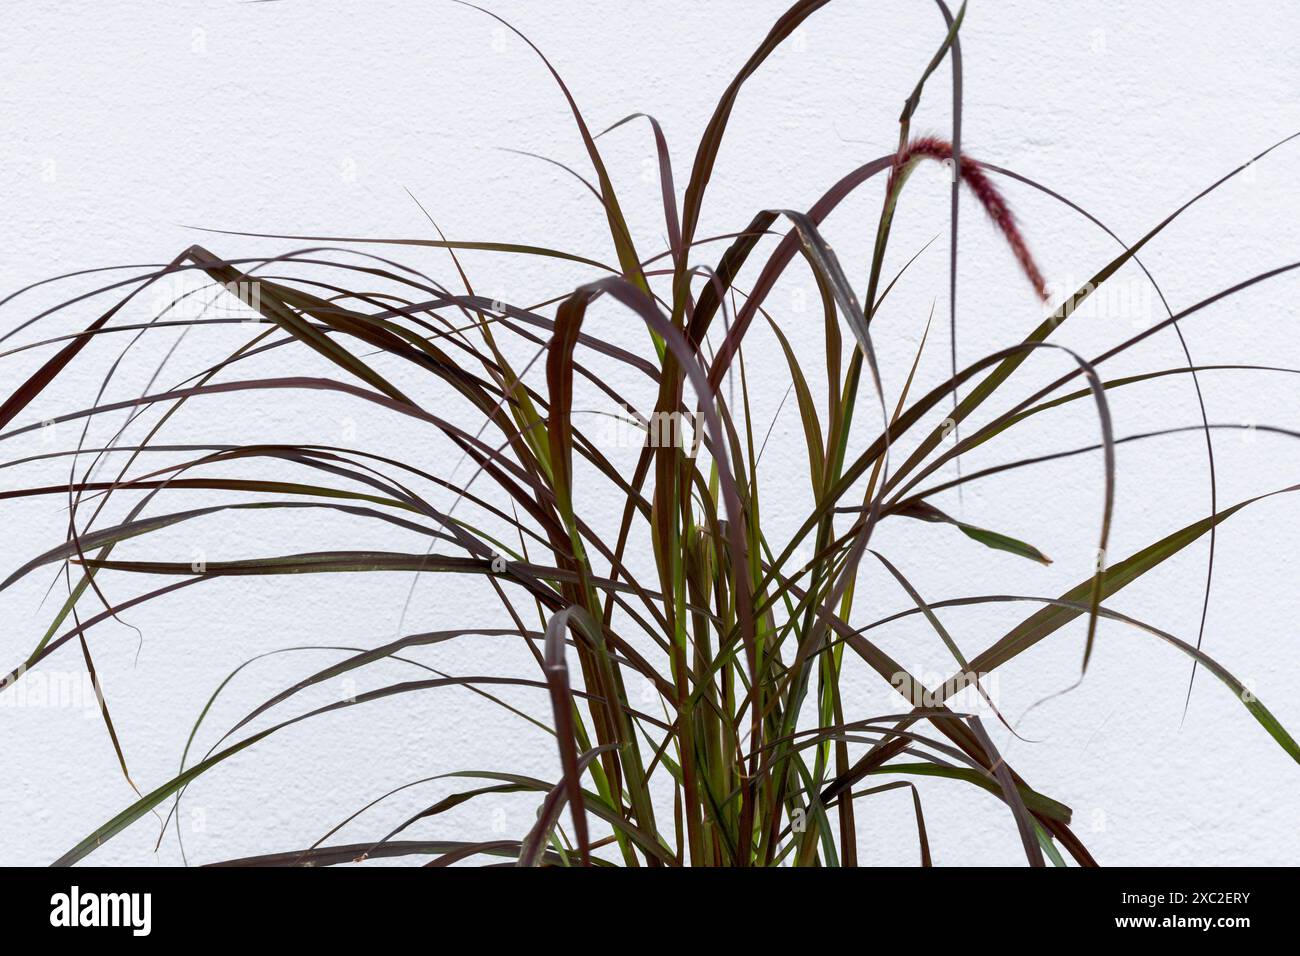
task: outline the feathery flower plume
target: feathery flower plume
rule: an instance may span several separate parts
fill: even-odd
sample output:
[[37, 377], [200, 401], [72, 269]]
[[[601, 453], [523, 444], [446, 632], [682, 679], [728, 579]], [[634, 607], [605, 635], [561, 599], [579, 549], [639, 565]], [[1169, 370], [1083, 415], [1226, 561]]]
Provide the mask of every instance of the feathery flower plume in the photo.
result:
[[[1003, 234], [1026, 275], [1043, 301], [1048, 301], [1047, 286], [1004, 198], [989, 178], [980, 163], [964, 154], [960, 162], [960, 176], [980, 202], [988, 215]], [[953, 159], [952, 144], [936, 137], [927, 136], [913, 139], [898, 155], [890, 175], [888, 195], [892, 195], [898, 177], [921, 159], [929, 158], [951, 166]]]

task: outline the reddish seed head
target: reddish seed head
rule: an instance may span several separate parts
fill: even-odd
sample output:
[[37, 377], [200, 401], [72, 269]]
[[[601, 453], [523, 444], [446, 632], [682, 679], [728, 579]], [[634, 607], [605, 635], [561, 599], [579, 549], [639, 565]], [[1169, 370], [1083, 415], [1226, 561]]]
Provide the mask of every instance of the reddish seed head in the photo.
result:
[[[1046, 284], [1027, 246], [1007, 203], [979, 163], [970, 157], [962, 155], [960, 165], [960, 176], [979, 200], [987, 213], [1003, 234], [1026, 275], [1043, 301], [1049, 301]], [[952, 144], [936, 137], [920, 137], [913, 140], [898, 155], [890, 176], [889, 187], [891, 195], [899, 173], [910, 164], [926, 157], [944, 163], [951, 162], [953, 155]]]

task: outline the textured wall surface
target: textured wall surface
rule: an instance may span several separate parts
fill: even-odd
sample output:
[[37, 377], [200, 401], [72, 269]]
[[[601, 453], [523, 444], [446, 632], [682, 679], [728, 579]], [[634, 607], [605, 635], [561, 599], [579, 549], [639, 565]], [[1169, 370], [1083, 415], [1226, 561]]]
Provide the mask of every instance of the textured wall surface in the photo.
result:
[[[487, 16], [451, 2], [103, 2], [21, 5], [0, 36], [0, 178], [6, 194], [2, 294], [60, 272], [165, 261], [196, 240], [224, 256], [263, 255], [307, 244], [204, 234], [192, 227], [320, 236], [433, 237], [416, 197], [449, 237], [538, 243], [612, 260], [598, 204], [572, 177], [513, 148], [589, 170], [563, 98], [532, 51]], [[1056, 189], [1130, 243], [1218, 177], [1300, 127], [1300, 4], [1273, 3], [972, 1], [963, 33], [965, 150]], [[1074, 807], [1080, 835], [1103, 864], [1289, 864], [1300, 854], [1300, 771], [1224, 686], [1202, 670], [1183, 719], [1190, 660], [1150, 635], [1108, 622], [1082, 685], [1031, 709], [1077, 679], [1084, 631], [1068, 627], [998, 673], [997, 695], [1023, 739], [994, 724], [998, 746], [1034, 786]], [[506, 768], [553, 778], [557, 764], [547, 735], [471, 694], [455, 689], [373, 705], [295, 728], [241, 754], [195, 784], [156, 853], [161, 818], [147, 817], [89, 858], [90, 863], [168, 864], [205, 861], [306, 845], [371, 799], [416, 779], [463, 770]], [[300, 645], [375, 645], [397, 632], [500, 622], [491, 594], [441, 576], [337, 575], [215, 581], [139, 607], [91, 630], [90, 641], [134, 781], [144, 791], [175, 774], [192, 722], [221, 679], [255, 654]], [[818, 13], [761, 69], [739, 98], [706, 205], [701, 236], [741, 229], [759, 208], [805, 208], [848, 169], [895, 148], [899, 108], [944, 34], [937, 8], [922, 0], [841, 1]], [[783, 0], [639, 3], [488, 0], [547, 52], [595, 129], [642, 110], [663, 122], [681, 187], [715, 99], [785, 6]], [[1047, 568], [987, 550], [940, 526], [887, 521], [875, 543], [932, 599], [985, 593], [1059, 595], [1091, 571], [1101, 499], [1101, 461], [1095, 452], [976, 482], [940, 503], [970, 521], [1031, 540], [1056, 560]], [[44, 700], [35, 692], [0, 707], [0, 864], [46, 864], [134, 799], [90, 700]], [[1254, 505], [1222, 524], [1204, 644], [1293, 730], [1300, 729], [1296, 499], [1285, 494]], [[1281, 148], [1182, 215], [1142, 256], [1174, 311], [1300, 255], [1299, 141]], [[875, 319], [886, 389], [896, 396], [933, 304], [936, 318], [919, 376], [927, 389], [947, 377], [948, 190], [940, 167], [918, 169], [899, 208], [888, 272], [934, 238]], [[170, 441], [353, 441], [449, 467], [451, 454], [421, 430], [309, 392], [198, 404], [165, 433]], [[1112, 555], [1124, 556], [1209, 512], [1205, 439], [1193, 431], [1121, 445]], [[957, 351], [963, 364], [1020, 339], [1043, 312], [977, 203], [962, 199]], [[1300, 274], [1288, 274], [1197, 312], [1183, 327], [1196, 363], [1300, 366]], [[214, 559], [349, 546], [403, 549], [413, 545], [358, 521], [274, 513], [184, 528], [121, 549], [127, 556]], [[921, 783], [937, 864], [1016, 864], [1019, 840], [1004, 805], [957, 782]], [[1080, 285], [1120, 247], [1083, 216], [1022, 184], [1005, 189], [1054, 290]], [[748, 354], [759, 420], [777, 419], [763, 463], [771, 513], [783, 493], [806, 507], [805, 454], [792, 401], [777, 416], [789, 375], [764, 329]], [[1300, 449], [1293, 438], [1245, 427], [1214, 434], [1221, 505], [1295, 483]], [[1194, 642], [1208, 554], [1204, 539], [1115, 598], [1112, 606]], [[1300, 428], [1294, 375], [1216, 369], [1201, 380], [1211, 422]], [[1056, 340], [1091, 357], [1169, 314], [1131, 265]], [[601, 140], [641, 249], [663, 247], [651, 138], [644, 124], [629, 124]], [[196, 738], [199, 753], [254, 705], [339, 653], [305, 649], [260, 660], [231, 681]], [[6, 671], [28, 654], [55, 616], [67, 583], [47, 567], [0, 594], [0, 650]], [[1095, 443], [1096, 413], [1078, 402], [991, 442], [970, 457], [967, 470]], [[1198, 423], [1196, 393], [1185, 375], [1113, 392], [1117, 436]], [[64, 538], [67, 500], [59, 495], [0, 502], [0, 575]], [[483, 293], [525, 304], [567, 291], [590, 273], [472, 253], [464, 262]], [[910, 797], [891, 791], [860, 808], [863, 862], [911, 864], [917, 859]], [[825, 230], [850, 274], [862, 283], [883, 186], [875, 182], [833, 215]], [[125, 339], [96, 347], [14, 424], [89, 405]], [[822, 323], [795, 271], [769, 301], [816, 382]], [[451, 674], [517, 673], [532, 666], [515, 648], [489, 639], [417, 655]], [[458, 810], [418, 831], [431, 837], [523, 833], [534, 802], [508, 799], [489, 811]], [[220, 327], [180, 339], [157, 382], [170, 386], [239, 346], [248, 330]], [[972, 657], [1028, 612], [1020, 605], [946, 611], [953, 637]], [[920, 674], [947, 676], [946, 652], [921, 621], [880, 632], [881, 645]], [[348, 827], [338, 839], [371, 838], [454, 786], [436, 780], [401, 792]], [[108, 388], [110, 399], [140, 392], [180, 332], [136, 343]], [[36, 289], [0, 307], [2, 334], [117, 272]], [[1177, 338], [1167, 330], [1104, 368], [1106, 376], [1186, 364]], [[83, 328], [111, 301], [102, 297], [62, 311], [0, 343], [0, 350]], [[908, 607], [908, 596], [878, 570], [863, 572], [859, 623]], [[948, 63], [929, 83], [913, 128], [947, 136], [952, 121]], [[1005, 403], [1071, 368], [1064, 353], [1032, 358]], [[63, 479], [67, 462], [0, 468], [0, 489]], [[75, 681], [83, 662], [73, 641], [27, 680]], [[455, 284], [445, 253], [410, 248], [383, 252]], [[49, 347], [0, 357], [1, 392], [50, 354]], [[898, 706], [872, 674], [855, 675], [864, 715]], [[281, 350], [256, 362], [257, 375], [324, 367]], [[0, 465], [49, 449], [30, 434], [0, 444]], [[141, 582], [104, 575], [106, 592], [124, 600]], [[408, 679], [411, 668], [393, 662], [362, 682]], [[122, 418], [97, 423], [87, 444], [112, 437]], [[510, 700], [545, 715], [543, 697], [523, 691]], [[607, 335], [629, 320], [612, 312], [600, 319]], [[144, 322], [148, 302], [125, 313]]]

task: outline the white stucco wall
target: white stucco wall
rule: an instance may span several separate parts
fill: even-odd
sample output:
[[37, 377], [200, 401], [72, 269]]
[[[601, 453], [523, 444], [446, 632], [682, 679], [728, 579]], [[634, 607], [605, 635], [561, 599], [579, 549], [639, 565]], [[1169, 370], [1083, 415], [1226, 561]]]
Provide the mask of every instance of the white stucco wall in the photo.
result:
[[[128, 2], [20, 4], [0, 34], [0, 180], [6, 188], [2, 293], [54, 274], [98, 266], [165, 261], [195, 240], [226, 256], [270, 253], [295, 244], [199, 234], [188, 225], [263, 232], [389, 237], [433, 236], [409, 189], [452, 238], [532, 242], [613, 259], [592, 197], [559, 170], [498, 147], [542, 153], [587, 171], [566, 105], [532, 52], [479, 12], [448, 2]], [[1271, 3], [973, 1], [963, 31], [966, 151], [1060, 190], [1130, 241], [1235, 165], [1300, 127], [1300, 5]], [[1078, 832], [1103, 864], [1292, 864], [1300, 851], [1300, 769], [1204, 670], [1182, 722], [1189, 661], [1151, 637], [1108, 624], [1083, 686], [1029, 714], [1017, 742], [993, 724], [998, 745], [1031, 784], [1074, 807]], [[513, 769], [553, 778], [557, 762], [543, 734], [461, 690], [378, 703], [292, 730], [240, 755], [195, 785], [179, 819], [191, 863], [302, 846], [381, 793], [417, 778], [467, 769]], [[708, 197], [701, 236], [742, 228], [758, 208], [807, 206], [844, 172], [895, 147], [899, 107], [944, 33], [936, 8], [924, 0], [841, 1], [820, 12], [752, 79], [738, 102]], [[295, 644], [373, 645], [394, 635], [407, 575], [232, 579], [198, 586], [122, 616], [91, 631], [91, 645], [136, 784], [148, 790], [174, 774], [192, 721], [219, 680], [251, 655]], [[492, 1], [551, 57], [595, 129], [640, 110], [663, 122], [682, 189], [700, 133], [722, 89], [786, 5], [784, 0], [628, 3]], [[985, 550], [940, 526], [887, 521], [875, 543], [931, 598], [987, 593], [1058, 595], [1090, 572], [1101, 495], [1095, 454], [987, 480], [940, 502], [972, 522], [1030, 539], [1056, 560], [1049, 569]], [[0, 864], [46, 864], [133, 800], [98, 716], [86, 707], [0, 706]], [[1245, 680], [1288, 728], [1300, 730], [1296, 498], [1280, 496], [1249, 508], [1222, 525], [1205, 649]], [[1300, 254], [1299, 140], [1213, 194], [1153, 242], [1144, 258], [1176, 310]], [[947, 187], [937, 166], [914, 175], [894, 229], [892, 268], [937, 234], [875, 322], [887, 388], [896, 396], [933, 301], [937, 318], [920, 376], [926, 388], [947, 377]], [[191, 410], [170, 440], [341, 440], [412, 454], [437, 467], [452, 459], [421, 430], [309, 392], [268, 400], [221, 399]], [[1204, 441], [1195, 433], [1122, 446], [1112, 556], [1124, 556], [1208, 512]], [[977, 204], [963, 199], [958, 342], [963, 363], [1018, 340], [1042, 313]], [[1296, 273], [1199, 312], [1184, 329], [1197, 362], [1300, 366]], [[416, 544], [357, 522], [272, 513], [160, 534], [161, 557], [211, 559], [339, 547], [414, 548]], [[1016, 863], [1021, 851], [1006, 807], [960, 784], [921, 784], [937, 864]], [[1055, 288], [1079, 284], [1116, 252], [1115, 243], [1071, 211], [1022, 186], [1005, 186], [1034, 251]], [[1114, 599], [1114, 607], [1194, 641], [1206, 553], [1204, 540]], [[1295, 483], [1300, 444], [1261, 432], [1217, 433], [1221, 504]], [[1218, 371], [1203, 378], [1210, 421], [1300, 427], [1293, 375]], [[641, 248], [663, 244], [649, 132], [636, 124], [608, 136], [604, 148]], [[1083, 632], [1077, 626], [1057, 634], [999, 674], [999, 701], [1012, 716], [1077, 677]], [[0, 664], [13, 667], [44, 634], [64, 587], [47, 568], [0, 595]], [[969, 469], [1094, 442], [1096, 417], [1080, 404], [1003, 436], [970, 458]], [[0, 575], [62, 539], [66, 503], [57, 497], [0, 502]], [[1192, 383], [1180, 376], [1113, 394], [1117, 436], [1198, 422]], [[1091, 357], [1163, 314], [1132, 268], [1118, 279], [1139, 310], [1134, 320], [1119, 299], [1071, 322], [1057, 340]], [[305, 651], [267, 659], [238, 676], [200, 738], [204, 745], [257, 702], [336, 655]], [[473, 254], [465, 260], [480, 291], [523, 304], [565, 291], [588, 274]], [[438, 577], [418, 585], [405, 630], [501, 621], [491, 599], [472, 585]], [[860, 807], [863, 863], [914, 863], [911, 798], [894, 791]], [[803, 445], [792, 401], [779, 419], [764, 461], [768, 516], [803, 493]], [[831, 219], [826, 234], [861, 285], [882, 186], [870, 186]], [[535, 801], [508, 799], [489, 811], [462, 809], [417, 831], [434, 839], [523, 833]], [[91, 351], [15, 425], [88, 404], [116, 347]], [[490, 639], [416, 655], [452, 674], [519, 672], [530, 665], [514, 648]], [[153, 852], [159, 822], [145, 819], [89, 858], [90, 864], [180, 862], [174, 834]], [[793, 278], [769, 302], [810, 367], [820, 352], [821, 323]], [[1019, 606], [946, 612], [945, 623], [972, 657], [1028, 611]], [[883, 647], [923, 674], [951, 671], [933, 634], [914, 621], [879, 634]], [[172, 385], [246, 339], [240, 328], [187, 337], [158, 381]], [[339, 840], [370, 839], [451, 788], [438, 781], [405, 791], [341, 834]], [[750, 369], [762, 373], [755, 413], [766, 423], [789, 380], [769, 334], [756, 329]], [[120, 398], [145, 385], [173, 333], [138, 344], [110, 392]], [[1177, 340], [1167, 332], [1106, 368], [1107, 375], [1179, 365]], [[948, 135], [948, 64], [932, 78], [913, 128]], [[909, 606], [905, 594], [873, 569], [861, 585], [863, 621]], [[0, 333], [88, 283], [80, 280], [0, 306]], [[84, 305], [17, 335], [0, 348], [82, 328], [99, 313]], [[1018, 376], [1017, 398], [1070, 367], [1062, 355], [1034, 358]], [[0, 393], [34, 369], [47, 350], [0, 358]], [[863, 714], [888, 712], [897, 702], [867, 674], [858, 678]], [[447, 257], [427, 248], [396, 256], [453, 284]], [[0, 489], [61, 477], [57, 468], [0, 469]], [[46, 662], [50, 674], [76, 674], [83, 665], [74, 642]], [[42, 451], [41, 437], [5, 441], [0, 462]], [[139, 580], [104, 576], [114, 597], [136, 593]], [[249, 371], [283, 374], [283, 349]], [[360, 684], [413, 674], [395, 663]], [[542, 694], [506, 695], [544, 715]], [[160, 556], [138, 543], [121, 554]]]

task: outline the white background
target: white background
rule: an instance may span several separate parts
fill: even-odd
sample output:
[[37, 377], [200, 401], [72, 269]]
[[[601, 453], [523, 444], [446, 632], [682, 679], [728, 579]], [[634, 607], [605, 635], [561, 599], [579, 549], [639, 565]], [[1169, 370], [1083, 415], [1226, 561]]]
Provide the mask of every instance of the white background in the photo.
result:
[[[307, 235], [433, 237], [411, 191], [451, 238], [532, 242], [613, 260], [598, 206], [567, 173], [502, 148], [541, 153], [589, 172], [564, 101], [533, 52], [483, 14], [448, 2], [133, 2], [25, 4], [8, 11], [0, 51], [0, 166], [6, 227], [0, 291], [80, 268], [166, 261], [197, 240], [224, 256], [276, 253], [300, 244], [204, 235], [188, 226]], [[965, 69], [964, 147], [970, 155], [1013, 168], [1065, 194], [1131, 242], [1202, 187], [1300, 126], [1300, 5], [1290, 3], [973, 1], [961, 35]], [[1084, 685], [1028, 715], [1016, 742], [998, 727], [997, 743], [1032, 785], [1074, 807], [1077, 832], [1103, 864], [1288, 864], [1300, 853], [1300, 771], [1223, 686], [1201, 671], [1185, 723], [1181, 720], [1190, 662], [1148, 635], [1106, 624]], [[463, 690], [397, 698], [295, 728], [234, 758], [194, 786], [179, 818], [191, 863], [304, 846], [371, 799], [414, 779], [460, 770], [501, 769], [556, 777], [549, 738]], [[895, 147], [898, 109], [944, 34], [938, 10], [923, 0], [843, 1], [815, 14], [743, 90], [717, 166], [699, 235], [741, 229], [759, 208], [806, 208], [844, 172]], [[146, 791], [174, 774], [192, 721], [218, 682], [249, 656], [294, 644], [376, 644], [394, 635], [408, 575], [218, 580], [126, 613], [91, 631], [91, 644], [134, 779]], [[530, 3], [492, 2], [551, 57], [595, 130], [637, 110], [655, 114], [669, 137], [680, 191], [715, 99], [785, 6], [783, 2]], [[947, 528], [896, 519], [874, 541], [930, 599], [984, 593], [1058, 595], [1090, 572], [1101, 493], [1095, 453], [985, 481], [938, 502], [973, 522], [1029, 539], [1056, 560], [1049, 569], [981, 548]], [[133, 800], [97, 714], [82, 707], [0, 706], [0, 864], [46, 864]], [[1205, 649], [1244, 680], [1292, 731], [1300, 729], [1294, 498], [1258, 503], [1222, 525]], [[1295, 142], [1198, 204], [1153, 242], [1144, 258], [1176, 310], [1300, 254]], [[928, 389], [947, 375], [948, 184], [938, 167], [917, 170], [898, 212], [889, 272], [936, 235], [873, 326], [893, 403], [933, 301], [939, 303], [919, 382]], [[422, 430], [303, 392], [210, 401], [166, 433], [173, 442], [267, 438], [358, 443], [447, 470], [455, 461]], [[1112, 556], [1123, 556], [1208, 513], [1204, 439], [1193, 433], [1122, 446]], [[251, 520], [211, 521], [120, 547], [119, 556], [208, 560], [338, 547], [419, 548], [359, 522], [269, 512]], [[963, 198], [958, 316], [962, 363], [1020, 339], [1043, 312], [976, 203]], [[1300, 366], [1294, 273], [1195, 314], [1184, 328], [1197, 361]], [[937, 864], [1012, 864], [1021, 859], [1013, 821], [1001, 802], [959, 783], [920, 783]], [[1039, 193], [1007, 183], [1004, 188], [1053, 287], [1080, 284], [1117, 252], [1113, 239]], [[1194, 641], [1207, 553], [1204, 539], [1114, 599], [1117, 608]], [[1222, 504], [1294, 483], [1300, 451], [1291, 438], [1225, 430], [1216, 434]], [[1299, 427], [1294, 376], [1212, 371], [1203, 378], [1210, 421]], [[642, 252], [663, 245], [648, 129], [633, 123], [601, 141]], [[1077, 677], [1083, 631], [1062, 630], [999, 674], [1000, 703], [1013, 717]], [[806, 504], [805, 454], [792, 399], [778, 420], [764, 461], [767, 517], [788, 532]], [[46, 630], [64, 587], [47, 567], [0, 595], [2, 666], [18, 664]], [[1003, 435], [970, 459], [973, 468], [1095, 442], [1096, 416], [1079, 402]], [[199, 736], [204, 748], [252, 706], [338, 654], [305, 651], [264, 660], [239, 675]], [[591, 273], [483, 254], [464, 259], [480, 291], [523, 305], [568, 290]], [[1117, 299], [1071, 321], [1056, 340], [1091, 356], [1164, 316], [1131, 266], [1117, 280], [1140, 306], [1135, 319]], [[1118, 436], [1197, 422], [1195, 395], [1186, 376], [1112, 393]], [[0, 573], [63, 540], [66, 501], [55, 496], [2, 503]], [[499, 609], [473, 585], [440, 576], [419, 584], [404, 630], [502, 623]], [[863, 863], [915, 863], [911, 798], [896, 790], [859, 808]], [[511, 798], [442, 816], [410, 832], [432, 838], [516, 837], [529, 827], [536, 800]], [[829, 221], [826, 234], [861, 287], [882, 186], [874, 180]], [[15, 425], [88, 405], [123, 340], [91, 349]], [[490, 639], [415, 655], [452, 674], [533, 673], [518, 650]], [[799, 311], [798, 269], [768, 302], [818, 383], [821, 315]], [[440, 780], [403, 792], [344, 830], [335, 841], [374, 840], [409, 813], [464, 785]], [[159, 822], [148, 817], [90, 857], [91, 864], [181, 862], [174, 833], [154, 852]], [[905, 665], [941, 679], [952, 669], [935, 637], [916, 619], [877, 634]], [[755, 327], [750, 360], [762, 428], [779, 407], [789, 376], [767, 330]], [[943, 618], [969, 657], [982, 650], [1032, 607], [947, 612]], [[187, 337], [158, 381], [167, 386], [237, 348], [247, 331], [224, 329]], [[176, 335], [160, 333], [138, 344], [110, 390], [119, 399], [139, 391]], [[908, 606], [907, 595], [871, 568], [861, 583], [857, 624]], [[913, 129], [946, 136], [951, 127], [948, 64], [932, 77]], [[109, 299], [60, 312], [6, 341], [1, 349], [85, 327]], [[90, 284], [78, 279], [0, 307], [3, 333]], [[1103, 370], [1107, 376], [1183, 362], [1168, 331]], [[1069, 368], [1064, 356], [1035, 357], [1017, 377], [1017, 396]], [[67, 472], [49, 464], [0, 470], [0, 488], [60, 481]], [[434, 249], [381, 250], [455, 284], [450, 262]], [[321, 364], [283, 349], [255, 367], [258, 374], [321, 373]], [[898, 706], [873, 674], [856, 677], [863, 717]], [[0, 359], [1, 392], [35, 369], [49, 348]], [[52, 674], [76, 674], [83, 664], [74, 641], [45, 663]], [[49, 449], [27, 435], [2, 444], [1, 462]], [[104, 588], [119, 600], [142, 589], [139, 579], [104, 575]], [[414, 676], [397, 663], [364, 679], [363, 688]], [[608, 313], [597, 330], [616, 338], [629, 319]], [[541, 693], [503, 695], [545, 715]]]

